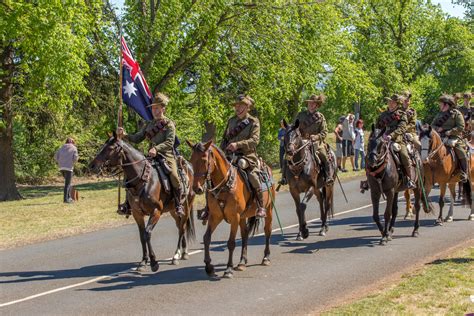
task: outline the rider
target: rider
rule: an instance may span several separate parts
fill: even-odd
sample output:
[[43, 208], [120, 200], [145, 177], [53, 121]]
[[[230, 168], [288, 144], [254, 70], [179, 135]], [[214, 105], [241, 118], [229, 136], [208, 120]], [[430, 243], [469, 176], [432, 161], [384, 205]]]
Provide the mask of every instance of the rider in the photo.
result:
[[[170, 169], [170, 178], [173, 189], [177, 216], [184, 216], [184, 211], [182, 203], [183, 191], [181, 187], [176, 158], [174, 153], [174, 149], [176, 130], [174, 122], [164, 115], [169, 99], [164, 93], [157, 92], [154, 96], [152, 104], [148, 106], [152, 109], [153, 120], [144, 125], [137, 133], [129, 135], [126, 134], [124, 129], [120, 127], [117, 130], [117, 134], [120, 136], [124, 135], [124, 139], [134, 143], [139, 143], [146, 139], [150, 141], [151, 145], [147, 155], [154, 158], [160, 155], [164, 158], [166, 163]], [[123, 203], [119, 209], [120, 213], [130, 214], [128, 203]]]
[[441, 137], [447, 137], [448, 146], [453, 147], [456, 155], [459, 160], [461, 171], [461, 182], [467, 182], [468, 178], [467, 172], [468, 168], [467, 159], [467, 155], [462, 145], [462, 141], [461, 136], [465, 127], [464, 119], [462, 113], [456, 109], [456, 104], [453, 97], [448, 95], [444, 95], [439, 98], [439, 105], [440, 111], [432, 122], [432, 127], [439, 133]]
[[307, 110], [301, 111], [296, 117], [295, 121], [300, 120], [299, 128], [303, 137], [304, 138], [311, 141], [313, 145], [313, 153], [318, 157], [322, 164], [325, 178], [325, 183], [328, 185], [334, 182], [333, 172], [331, 172], [330, 163], [328, 159], [328, 153], [325, 141], [328, 131], [326, 121], [324, 115], [317, 110], [325, 103], [325, 97], [323, 94], [317, 95], [312, 94], [309, 99], [305, 101], [307, 105]]
[[416, 131], [417, 113], [415, 109], [411, 105], [411, 99], [412, 95], [410, 91], [407, 90], [402, 93], [404, 99], [403, 102], [403, 109], [406, 113], [407, 117], [407, 129], [406, 136], [408, 140], [414, 144], [417, 148], [421, 148], [421, 144], [418, 138]]
[[234, 106], [235, 116], [231, 117], [228, 121], [220, 147], [225, 152], [227, 157], [235, 155], [239, 159], [245, 159], [249, 166], [245, 170], [248, 176], [250, 184], [256, 193], [257, 205], [256, 217], [262, 218], [266, 216], [266, 210], [263, 201], [263, 194], [258, 173], [260, 172], [259, 165], [259, 159], [256, 152], [256, 148], [260, 139], [260, 125], [259, 120], [248, 113], [250, 109], [254, 106], [255, 101], [250, 96], [241, 94], [233, 105]]
[[404, 136], [407, 131], [407, 116], [404, 110], [399, 107], [404, 102], [404, 98], [399, 95], [395, 94], [388, 98], [387, 96], [385, 99], [388, 103], [388, 109], [379, 115], [376, 126], [380, 129], [385, 129], [384, 138], [387, 141], [392, 141], [400, 146], [400, 150], [399, 153], [403, 171], [408, 181], [407, 186], [408, 189], [415, 189], [415, 184], [411, 176], [410, 161]]

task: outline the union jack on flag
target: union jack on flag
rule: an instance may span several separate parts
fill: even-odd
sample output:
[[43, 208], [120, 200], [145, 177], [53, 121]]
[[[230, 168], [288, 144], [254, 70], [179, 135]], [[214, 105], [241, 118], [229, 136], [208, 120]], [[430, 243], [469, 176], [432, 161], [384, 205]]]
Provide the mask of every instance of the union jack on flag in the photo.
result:
[[140, 69], [139, 65], [133, 57], [126, 43], [125, 39], [121, 36], [122, 58], [122, 98], [124, 103], [136, 112], [144, 119], [148, 121], [153, 120], [151, 109], [147, 106], [151, 104], [152, 100], [152, 95], [145, 79]]

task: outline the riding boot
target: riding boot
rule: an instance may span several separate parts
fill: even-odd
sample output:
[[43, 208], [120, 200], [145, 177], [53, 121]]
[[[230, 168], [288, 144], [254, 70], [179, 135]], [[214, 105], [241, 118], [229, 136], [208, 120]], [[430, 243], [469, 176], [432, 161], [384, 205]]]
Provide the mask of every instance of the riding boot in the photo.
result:
[[181, 188], [179, 188], [174, 190], [174, 194], [175, 204], [176, 214], [180, 217], [184, 216], [185, 215], [181, 197], [182, 197], [182, 192]]
[[326, 185], [331, 185], [334, 181], [333, 175], [330, 167], [329, 162], [325, 162], [327, 163], [324, 163], [325, 182]]
[[203, 221], [208, 220], [209, 214], [209, 210], [207, 205], [202, 209], [197, 211], [198, 217], [198, 219], [203, 220]]
[[287, 179], [286, 178], [286, 174], [287, 162], [285, 161], [284, 160], [283, 165], [281, 171], [281, 178], [278, 183], [280, 185], [287, 185], [288, 183]]
[[123, 215], [128, 217], [129, 216], [131, 215], [131, 210], [130, 206], [128, 202], [128, 200], [126, 200], [126, 201], [118, 206], [117, 212], [119, 215]]
[[465, 183], [468, 181], [468, 169], [467, 160], [465, 159], [461, 160], [459, 160], [459, 162], [461, 170], [460, 178], [460, 182]]
[[267, 217], [266, 216], [266, 209], [262, 206], [264, 206], [263, 199], [263, 193], [260, 189], [259, 191], [258, 189], [256, 197], [257, 201], [257, 208], [256, 217], [261, 218]]
[[412, 179], [411, 173], [411, 169], [410, 167], [406, 168], [405, 165], [403, 168], [405, 172], [405, 176], [407, 177], [407, 189], [415, 189], [416, 187], [416, 185]]

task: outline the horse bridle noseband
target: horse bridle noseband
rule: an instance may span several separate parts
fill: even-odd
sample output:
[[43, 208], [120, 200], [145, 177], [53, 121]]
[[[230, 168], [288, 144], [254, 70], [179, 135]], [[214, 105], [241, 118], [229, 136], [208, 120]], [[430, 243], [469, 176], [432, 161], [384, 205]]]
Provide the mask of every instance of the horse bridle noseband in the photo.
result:
[[[213, 193], [217, 190], [222, 187], [223, 188], [225, 184], [229, 181], [233, 172], [232, 172], [235, 167], [234, 167], [231, 163], [229, 167], [226, 175], [222, 181], [213, 187], [212, 188], [212, 183], [210, 177], [212, 171], [211, 168], [211, 155], [213, 158], [212, 160], [215, 168], [216, 164], [216, 161], [212, 152], [212, 148], [209, 148], [206, 153], [207, 155], [207, 169], [205, 173], [195, 173], [194, 176], [196, 178], [204, 177], [205, 178], [207, 187], [207, 191]], [[219, 192], [214, 195], [219, 195], [220, 191]], [[194, 147], [193, 150], [195, 149]]]

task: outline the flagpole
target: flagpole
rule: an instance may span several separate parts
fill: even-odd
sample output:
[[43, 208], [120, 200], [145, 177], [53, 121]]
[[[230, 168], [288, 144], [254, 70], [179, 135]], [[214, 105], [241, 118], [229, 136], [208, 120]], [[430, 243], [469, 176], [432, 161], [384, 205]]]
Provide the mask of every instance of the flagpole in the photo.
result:
[[121, 35], [120, 42], [120, 67], [119, 80], [120, 84], [119, 99], [119, 105], [117, 117], [117, 128], [119, 127], [123, 127], [123, 115], [122, 117], [123, 103], [122, 93], [123, 87], [122, 88], [123, 74], [123, 62], [122, 43], [122, 37]]

